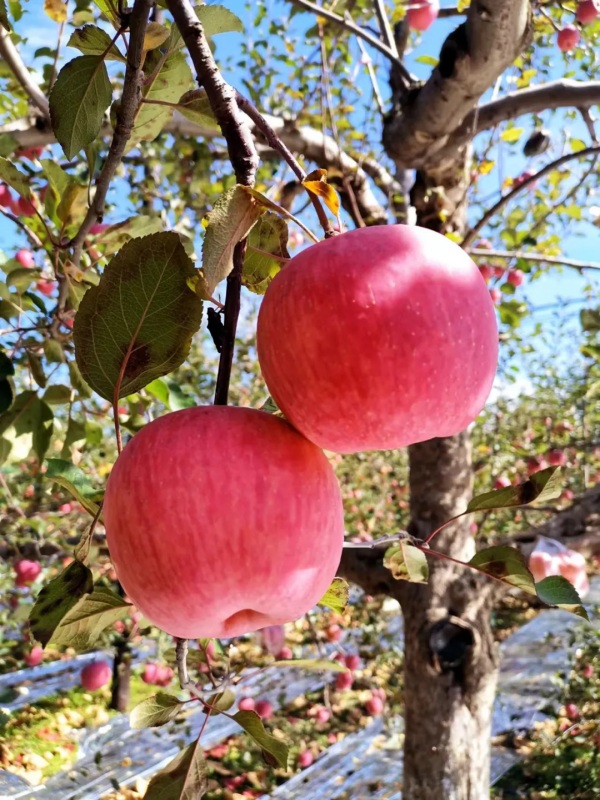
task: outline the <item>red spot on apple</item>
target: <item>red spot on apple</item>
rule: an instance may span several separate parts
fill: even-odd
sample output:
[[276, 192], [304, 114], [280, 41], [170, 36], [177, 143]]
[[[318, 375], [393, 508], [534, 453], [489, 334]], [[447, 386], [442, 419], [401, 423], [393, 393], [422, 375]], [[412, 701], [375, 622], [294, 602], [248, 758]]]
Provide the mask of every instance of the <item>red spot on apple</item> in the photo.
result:
[[82, 688], [87, 691], [96, 691], [104, 687], [110, 682], [112, 675], [112, 668], [106, 661], [100, 660], [96, 660], [85, 666], [81, 672], [80, 679]]
[[422, 32], [427, 30], [437, 18], [439, 11], [439, 0], [410, 0], [406, 16], [409, 27]]
[[[494, 310], [476, 265], [458, 245], [430, 230], [402, 224], [355, 229], [302, 250], [274, 279], [264, 297], [258, 318], [257, 343], [260, 366], [273, 398], [290, 422], [309, 439], [325, 449], [340, 453], [398, 448], [435, 437], [453, 435], [466, 428], [480, 412], [490, 392], [497, 366], [498, 334]], [[331, 359], [326, 353], [340, 353]]]
[[567, 25], [558, 32], [557, 37], [557, 43], [560, 50], [564, 52], [569, 52], [576, 48], [579, 43], [581, 36], [580, 31], [575, 27], [571, 25]]
[[321, 599], [335, 575], [340, 560], [344, 534], [342, 502], [336, 475], [323, 453], [280, 418], [247, 408], [211, 406], [179, 410], [152, 422], [135, 435], [116, 462], [108, 480], [104, 506], [104, 519], [111, 560], [124, 589], [145, 617], [171, 635], [183, 638], [227, 638], [299, 618]]

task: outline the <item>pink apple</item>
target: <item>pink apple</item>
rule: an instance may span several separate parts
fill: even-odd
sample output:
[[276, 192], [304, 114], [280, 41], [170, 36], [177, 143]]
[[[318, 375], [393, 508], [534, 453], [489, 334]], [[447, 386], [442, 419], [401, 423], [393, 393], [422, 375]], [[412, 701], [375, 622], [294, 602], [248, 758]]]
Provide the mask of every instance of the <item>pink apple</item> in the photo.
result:
[[95, 691], [105, 686], [110, 682], [112, 675], [112, 668], [106, 661], [100, 660], [96, 660], [85, 666], [81, 672], [80, 679], [82, 688], [86, 691]]
[[[325, 635], [328, 641], [332, 642], [336, 642], [340, 640], [342, 635], [342, 629], [339, 625], [335, 624], [330, 624], [325, 630]], [[343, 661], [343, 655], [342, 658]]]
[[365, 706], [367, 713], [371, 716], [378, 716], [383, 712], [384, 706], [383, 700], [379, 696], [375, 695], [366, 701]]
[[586, 562], [584, 556], [578, 552], [570, 550], [560, 556], [559, 569], [561, 575], [575, 585], [581, 581], [581, 575], [586, 577]]
[[499, 476], [494, 483], [494, 489], [497, 490], [511, 486], [511, 481], [508, 477], [504, 476]]
[[13, 202], [12, 207], [13, 212], [16, 216], [29, 217], [35, 215], [36, 211], [35, 205], [30, 201], [23, 197], [20, 197]]
[[304, 243], [305, 239], [303, 234], [296, 231], [292, 231], [289, 235], [288, 242], [288, 246], [292, 248], [298, 247]]
[[543, 551], [535, 551], [530, 554], [528, 565], [529, 569], [533, 576], [535, 582], [540, 581], [549, 576], [559, 574], [559, 558]]
[[[434, 437], [454, 435], [465, 428], [481, 411], [491, 388], [497, 365], [498, 335], [494, 309], [477, 267], [461, 247], [432, 230], [406, 225], [358, 228], [310, 246], [293, 258], [271, 283], [262, 302], [257, 325], [257, 346], [260, 365], [271, 394], [282, 412], [301, 433], [324, 449], [340, 453], [398, 448]], [[324, 358], [324, 352], [334, 349], [336, 358]]]
[[576, 48], [580, 40], [581, 36], [580, 31], [575, 27], [571, 25], [567, 25], [558, 32], [557, 37], [557, 43], [560, 50], [564, 52], [568, 52]]
[[[513, 183], [514, 187], [520, 186], [533, 177], [537, 173], [533, 170], [525, 170], [521, 175], [514, 179]], [[532, 189], [536, 187], [536, 182], [532, 182], [527, 186]]]
[[502, 297], [502, 293], [497, 288], [493, 288], [489, 290], [489, 295], [493, 303], [496, 304], [501, 301]]
[[16, 578], [15, 579], [15, 583], [17, 587], [24, 587], [34, 582], [42, 571], [42, 567], [40, 563], [36, 561], [32, 561], [25, 559], [23, 559], [15, 563], [14, 568]]
[[576, 704], [572, 703], [567, 703], [565, 706], [565, 713], [569, 720], [573, 722], [573, 721], [577, 721], [580, 717], [580, 712]]
[[42, 294], [46, 296], [51, 296], [55, 290], [56, 282], [51, 280], [47, 280], [43, 279], [36, 282], [36, 287], [38, 291]]
[[280, 418], [248, 408], [212, 406], [190, 408], [156, 419], [137, 433], [117, 460], [108, 480], [104, 504], [104, 520], [111, 559], [123, 588], [146, 618], [171, 635], [183, 638], [227, 638], [299, 618], [321, 599], [336, 573], [343, 545], [344, 525], [341, 495], [335, 474], [325, 455]]
[[39, 146], [35, 147], [27, 147], [19, 149], [13, 154], [17, 158], [26, 158], [32, 160], [38, 159], [44, 151], [44, 146]]
[[289, 660], [293, 658], [293, 654], [292, 649], [286, 646], [281, 649], [276, 655], [276, 660]]
[[101, 234], [111, 226], [106, 223], [96, 223], [91, 226], [89, 233], [95, 236]]
[[58, 509], [59, 513], [70, 513], [73, 509], [73, 505], [70, 503], [65, 503], [61, 505], [60, 505]]
[[492, 242], [488, 239], [479, 239], [475, 244], [476, 249], [485, 249], [489, 250], [493, 248], [493, 246]]
[[0, 207], [7, 209], [10, 209], [12, 207], [13, 201], [12, 195], [8, 186], [4, 184], [0, 184]]
[[22, 267], [29, 268], [33, 268], [35, 265], [35, 261], [32, 252], [26, 249], [22, 248], [17, 251], [15, 255], [15, 259]]
[[561, 494], [561, 499], [568, 501], [572, 501], [574, 498], [574, 492], [570, 489], [565, 489]]
[[567, 458], [566, 453], [562, 450], [558, 448], [554, 448], [549, 450], [546, 456], [547, 461], [550, 466], [565, 466], [567, 462]]
[[260, 641], [263, 648], [272, 655], [274, 655], [281, 650], [284, 645], [285, 639], [285, 630], [283, 625], [275, 625], [263, 628], [258, 632]]
[[494, 276], [498, 278], [502, 278], [506, 272], [506, 268], [497, 266], [493, 268], [493, 270]]
[[273, 716], [274, 710], [272, 705], [269, 701], [265, 700], [258, 700], [255, 705], [255, 710], [258, 715], [264, 720], [271, 718]]
[[343, 691], [347, 690], [351, 688], [353, 683], [353, 677], [352, 673], [348, 671], [348, 672], [339, 673], [336, 678], [335, 685], [335, 689], [338, 691]]
[[25, 663], [28, 667], [34, 667], [39, 665], [43, 660], [44, 656], [44, 652], [42, 647], [36, 645], [28, 652], [24, 654], [23, 659]]
[[516, 269], [508, 272], [507, 279], [508, 283], [509, 283], [516, 287], [520, 286], [524, 283], [525, 279], [525, 275], [523, 271]]
[[144, 666], [142, 673], [141, 678], [144, 683], [152, 685], [157, 683], [157, 677], [158, 677], [160, 668], [158, 664], [154, 663], [149, 663]]
[[422, 31], [426, 31], [437, 18], [439, 11], [439, 0], [409, 0], [409, 3], [406, 17], [409, 27], [415, 30]]
[[359, 654], [348, 654], [345, 659], [345, 664], [348, 669], [353, 671], [359, 669], [361, 665], [361, 660]]
[[526, 459], [526, 464], [527, 474], [530, 476], [537, 472], [547, 468], [548, 464], [544, 458], [540, 456], [534, 456]]
[[238, 704], [238, 708], [243, 711], [250, 711], [255, 710], [256, 703], [253, 698], [249, 697], [244, 697], [240, 699]]
[[162, 687], [166, 687], [171, 683], [174, 676], [174, 671], [171, 667], [167, 666], [159, 666], [158, 669], [156, 679], [156, 684]]
[[479, 265], [479, 271], [482, 276], [487, 283], [493, 277], [494, 273], [494, 268], [489, 265]]
[[581, 673], [584, 678], [589, 679], [593, 677], [594, 673], [594, 666], [591, 664], [586, 664], [583, 668]]
[[311, 766], [314, 762], [314, 756], [310, 750], [303, 750], [298, 753], [297, 762], [299, 767], [303, 769]]
[[599, 0], [581, 0], [578, 5], [576, 12], [576, 20], [583, 25], [588, 24], [596, 19], [600, 13], [600, 4]]
[[327, 723], [331, 719], [331, 714], [329, 710], [324, 707], [320, 707], [315, 714], [315, 719], [318, 723], [323, 724]]

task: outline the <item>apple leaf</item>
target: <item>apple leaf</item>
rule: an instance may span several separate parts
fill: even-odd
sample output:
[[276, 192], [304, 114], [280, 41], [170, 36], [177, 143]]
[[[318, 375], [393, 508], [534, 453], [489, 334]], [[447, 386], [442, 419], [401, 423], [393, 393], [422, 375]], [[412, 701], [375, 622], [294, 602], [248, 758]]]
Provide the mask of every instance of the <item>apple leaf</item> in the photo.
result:
[[114, 60], [126, 63], [126, 59], [120, 52], [108, 34], [103, 30], [92, 24], [87, 24], [73, 32], [67, 44], [67, 45], [77, 49], [84, 55], [95, 56], [102, 56], [107, 60]]
[[207, 768], [203, 752], [198, 741], [191, 744], [181, 752], [162, 770], [153, 776], [144, 795], [145, 800], [200, 800], [205, 794], [208, 788]]
[[223, 5], [199, 5], [196, 10], [199, 19], [203, 26], [205, 35], [209, 38], [221, 33], [232, 32], [244, 32], [244, 26], [239, 17], [238, 17]]
[[480, 551], [467, 563], [480, 571], [509, 585], [514, 586], [531, 594], [536, 595], [534, 580], [528, 568], [525, 557], [518, 549], [505, 545], [500, 545], [487, 548]]
[[288, 224], [273, 212], [267, 212], [259, 219], [250, 232], [242, 273], [242, 282], [250, 291], [261, 295], [265, 293], [271, 281], [290, 257], [287, 247], [288, 233]]
[[27, 291], [31, 284], [39, 279], [41, 275], [41, 271], [39, 269], [23, 267], [18, 267], [11, 270], [6, 279], [6, 285], [11, 288], [15, 288], [20, 295]]
[[574, 587], [567, 579], [562, 576], [550, 576], [534, 584], [538, 598], [548, 605], [556, 606], [583, 618], [589, 620], [587, 612], [583, 606], [578, 593]]
[[0, 180], [8, 185], [16, 191], [21, 196], [28, 200], [32, 199], [28, 176], [23, 173], [11, 162], [5, 158], [0, 157]]
[[43, 400], [50, 405], [62, 405], [71, 401], [74, 396], [73, 389], [69, 386], [62, 384], [51, 384], [46, 390], [43, 396]]
[[50, 113], [53, 132], [68, 158], [72, 159], [78, 152], [96, 139], [100, 130], [105, 112], [111, 103], [112, 95], [112, 87], [103, 59], [93, 55], [82, 55], [68, 62], [60, 71], [49, 97]]
[[274, 662], [268, 666], [277, 667], [297, 668], [306, 671], [322, 671], [345, 672], [349, 670], [340, 661], [320, 659], [300, 659], [296, 660], [290, 659], [287, 659]]
[[331, 212], [337, 217], [340, 210], [340, 202], [338, 194], [332, 186], [327, 183], [327, 171], [323, 169], [317, 169], [312, 172], [302, 181], [302, 185], [311, 193], [321, 198], [325, 203]]
[[9, 357], [0, 350], [0, 414], [2, 414], [10, 408], [14, 400], [14, 393], [12, 384], [9, 379], [15, 372], [13, 363]]
[[187, 255], [177, 233], [165, 232], [130, 240], [105, 268], [99, 286], [90, 288], [83, 297], [74, 325], [74, 337], [76, 360], [84, 378], [97, 393], [108, 400], [134, 393], [155, 379], [173, 370], [183, 362], [189, 351], [192, 337], [201, 324], [202, 302], [189, 288], [187, 280], [195, 274], [193, 263]]
[[233, 268], [233, 254], [235, 246], [247, 236], [264, 211], [263, 207], [247, 192], [241, 186], [237, 185], [218, 197], [213, 209], [207, 216], [208, 223], [206, 229], [202, 249], [203, 271], [211, 294], [217, 285], [229, 275]]
[[6, 5], [5, 0], [0, 0], [0, 25], [7, 31], [11, 32], [11, 27], [8, 18]]
[[95, 241], [102, 243], [105, 255], [115, 254], [125, 244], [133, 238], [138, 238], [155, 233], [163, 232], [163, 224], [160, 218], [141, 215], [126, 219], [111, 226], [95, 237]]
[[133, 708], [129, 716], [131, 729], [140, 729], [152, 727], [159, 727], [176, 718], [184, 708], [186, 704], [182, 702], [175, 696], [164, 693], [159, 693], [144, 700]]
[[56, 629], [63, 619], [81, 598], [93, 591], [93, 578], [92, 573], [85, 565], [78, 561], [73, 561], [61, 573], [42, 588], [29, 615], [30, 628], [33, 637], [45, 647], [51, 640]]
[[80, 652], [90, 649], [104, 630], [123, 617], [127, 609], [133, 608], [128, 602], [105, 586], [96, 586], [91, 593], [83, 597], [60, 621], [56, 627], [49, 641], [53, 644], [71, 647]]
[[33, 391], [25, 391], [16, 397], [10, 409], [0, 416], [0, 438], [9, 427], [14, 427], [17, 437], [26, 434], [32, 434], [32, 448], [41, 463], [49, 446], [53, 431], [54, 415], [50, 407]]
[[416, 583], [427, 583], [429, 575], [427, 560], [425, 554], [418, 548], [406, 541], [399, 541], [386, 550], [383, 563], [386, 568], [390, 570], [394, 579], [399, 580], [404, 580]]
[[224, 691], [214, 695], [206, 701], [207, 705], [211, 706], [211, 713], [224, 712], [228, 711], [234, 704], [236, 699], [235, 693], [229, 689], [224, 690]]
[[45, 477], [57, 483], [66, 490], [93, 516], [97, 514], [99, 509], [98, 502], [102, 499], [103, 493], [95, 489], [89, 482], [83, 471], [68, 461], [60, 459], [48, 459]]
[[469, 503], [465, 513], [483, 510], [489, 510], [522, 506], [541, 501], [547, 501], [559, 497], [562, 491], [560, 483], [560, 476], [559, 467], [550, 467], [533, 474], [525, 483], [487, 492], [472, 499]]
[[[349, 599], [349, 585], [345, 579], [337, 577], [333, 579], [325, 594], [321, 599], [318, 604], [326, 607], [338, 613], [344, 613], [347, 607]], [[260, 410], [265, 410], [264, 405]], [[279, 410], [275, 406], [275, 411]]]
[[188, 119], [202, 126], [215, 131], [221, 131], [217, 122], [207, 97], [204, 89], [194, 89], [186, 92], [179, 98], [177, 105], [177, 110]]
[[47, 379], [42, 364], [41, 359], [35, 354], [31, 352], [27, 352], [27, 359], [30, 371], [33, 378], [38, 387], [42, 388], [46, 388]]
[[289, 750], [287, 745], [267, 732], [264, 727], [260, 717], [255, 711], [237, 711], [231, 718], [235, 720], [254, 740], [261, 747], [264, 756], [267, 762], [270, 766], [277, 766], [287, 769], [288, 764]]
[[170, 31], [167, 27], [157, 22], [149, 22], [146, 27], [144, 38], [143, 49], [149, 51], [161, 46], [169, 39]]

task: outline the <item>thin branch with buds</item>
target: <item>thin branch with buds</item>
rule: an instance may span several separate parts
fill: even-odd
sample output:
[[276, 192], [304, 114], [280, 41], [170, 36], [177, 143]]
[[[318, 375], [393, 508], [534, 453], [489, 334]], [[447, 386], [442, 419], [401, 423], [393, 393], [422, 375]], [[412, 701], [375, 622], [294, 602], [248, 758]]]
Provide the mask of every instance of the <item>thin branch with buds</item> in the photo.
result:
[[548, 256], [541, 254], [524, 251], [509, 251], [478, 248], [468, 249], [469, 254], [478, 258], [491, 258], [522, 259], [534, 262], [553, 264], [563, 266], [571, 267], [578, 270], [591, 269], [597, 270], [600, 269], [600, 263], [581, 261], [560, 256]]
[[0, 55], [7, 65], [30, 99], [42, 114], [45, 119], [49, 121], [49, 104], [46, 96], [34, 80], [13, 43], [8, 32], [0, 26]]

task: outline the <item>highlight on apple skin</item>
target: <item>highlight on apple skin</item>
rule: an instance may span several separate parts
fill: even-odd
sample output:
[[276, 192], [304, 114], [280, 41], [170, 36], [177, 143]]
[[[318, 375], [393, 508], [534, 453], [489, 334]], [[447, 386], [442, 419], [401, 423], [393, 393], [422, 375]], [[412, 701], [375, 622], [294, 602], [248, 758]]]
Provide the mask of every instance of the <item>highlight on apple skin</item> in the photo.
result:
[[232, 637], [298, 619], [321, 599], [334, 577], [341, 557], [344, 533], [342, 499], [335, 474], [325, 455], [281, 418], [248, 408], [214, 406], [191, 408], [165, 415], [144, 427], [123, 450], [108, 479], [103, 512], [111, 560], [126, 594], [148, 620], [173, 636], [190, 639]]
[[262, 373], [273, 398], [286, 417], [306, 437], [324, 449], [341, 453], [399, 448], [436, 437], [451, 436], [465, 429], [483, 409], [495, 376], [498, 354], [498, 333], [493, 303], [477, 266], [461, 248], [447, 238], [427, 229], [401, 225], [356, 229], [311, 246], [293, 258], [275, 278], [263, 298], [257, 324], [257, 350]]

